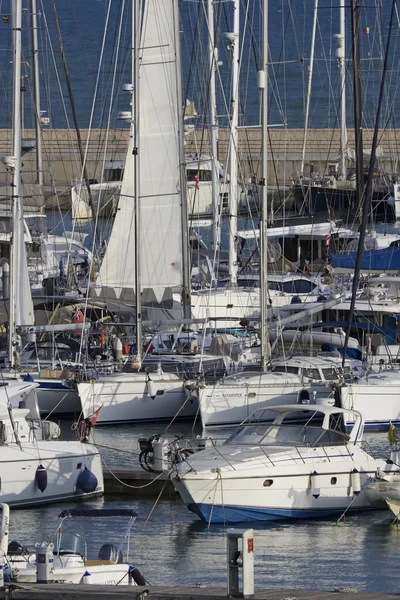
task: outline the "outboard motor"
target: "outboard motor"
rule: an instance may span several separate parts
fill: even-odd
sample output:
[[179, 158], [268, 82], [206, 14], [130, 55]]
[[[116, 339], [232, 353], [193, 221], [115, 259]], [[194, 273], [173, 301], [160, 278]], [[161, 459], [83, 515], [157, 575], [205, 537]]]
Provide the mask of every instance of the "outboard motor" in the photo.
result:
[[100, 549], [98, 555], [98, 560], [110, 561], [119, 564], [123, 563], [123, 555], [121, 550], [117, 551], [116, 547], [112, 544], [103, 544]]

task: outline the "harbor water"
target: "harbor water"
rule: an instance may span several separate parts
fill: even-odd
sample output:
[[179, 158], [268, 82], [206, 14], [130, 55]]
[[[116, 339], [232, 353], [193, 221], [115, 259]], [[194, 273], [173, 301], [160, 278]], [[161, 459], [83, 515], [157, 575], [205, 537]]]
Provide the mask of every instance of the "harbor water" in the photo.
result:
[[[373, 592], [398, 592], [400, 588], [400, 575], [396, 567], [400, 560], [400, 529], [394, 522], [390, 511], [372, 511], [343, 519], [337, 524], [336, 520], [292, 521], [278, 521], [267, 524], [255, 524], [255, 588], [306, 589], [331, 590], [342, 587]], [[83, 503], [85, 507], [115, 507], [136, 509], [138, 517], [132, 532], [130, 562], [138, 567], [151, 585], [187, 586], [204, 585], [224, 588], [226, 584], [226, 531], [223, 526], [213, 525], [209, 527], [186, 509], [176, 494], [172, 493], [170, 497], [164, 497], [157, 502], [156, 497], [107, 497]], [[165, 426], [141, 425], [95, 428], [95, 441], [99, 446], [106, 465], [112, 470], [113, 465], [138, 464], [138, 437], [165, 432]], [[52, 539], [58, 525], [57, 515], [64, 509], [74, 507], [70, 502], [29, 510], [11, 510], [10, 539], [32, 545], [36, 542]], [[87, 540], [89, 557], [95, 558], [101, 545], [108, 542], [118, 544], [126, 525], [125, 519], [80, 519], [66, 525], [69, 531], [79, 531]], [[366, 440], [375, 455], [388, 456], [390, 449], [386, 434], [382, 433], [366, 434]], [[177, 423], [168, 428], [167, 436], [182, 435], [193, 439], [200, 434], [200, 428], [189, 423]], [[65, 437], [73, 436], [69, 423], [63, 423]]]

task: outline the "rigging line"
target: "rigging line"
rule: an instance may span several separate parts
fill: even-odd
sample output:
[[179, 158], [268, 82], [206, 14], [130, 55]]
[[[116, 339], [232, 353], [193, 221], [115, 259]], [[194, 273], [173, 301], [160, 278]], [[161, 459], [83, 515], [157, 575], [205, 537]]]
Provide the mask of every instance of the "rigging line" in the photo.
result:
[[[78, 123], [74, 97], [73, 95], [71, 83], [64, 50], [58, 16], [55, 4], [55, 0], [51, 0], [59, 44], [60, 51], [67, 85], [69, 97], [75, 129], [77, 137], [80, 156], [82, 164], [84, 165], [84, 156], [81, 135]], [[85, 181], [89, 180], [88, 179], [86, 170], [86, 166], [84, 166], [84, 173]], [[87, 183], [90, 201], [91, 203], [91, 196], [90, 187]]]
[[[159, 475], [158, 475], [149, 482], [141, 486], [135, 486], [131, 484], [129, 484], [123, 481], [113, 472], [111, 467], [107, 464], [103, 456], [101, 458], [105, 465], [107, 469], [110, 473], [114, 479], [116, 479], [119, 483], [125, 487], [132, 489], [143, 489], [148, 487], [158, 480], [161, 476], [165, 474], [164, 472], [159, 473]], [[160, 496], [165, 487], [169, 480], [167, 478], [160, 494]]]
[[214, 492], [212, 504], [211, 508], [210, 515], [208, 523], [208, 529], [210, 529], [211, 522], [214, 508], [215, 502], [216, 493], [217, 491], [218, 481], [219, 469], [217, 472], [217, 476], [216, 481], [214, 487]]
[[158, 502], [162, 495], [167, 484], [170, 480], [169, 477], [168, 477], [165, 482], [149, 514], [148, 517], [147, 517], [143, 527], [144, 528], [146, 527], [148, 522], [158, 503]]
[[[394, 9], [396, 4], [396, 0], [392, 0], [392, 4], [387, 41], [386, 45], [384, 63], [380, 88], [378, 104], [369, 166], [367, 183], [365, 187], [362, 210], [362, 218], [353, 280], [351, 300], [348, 318], [344, 348], [347, 348], [350, 335], [356, 300], [356, 296], [360, 275], [361, 260], [363, 252], [365, 236], [371, 202], [373, 175], [373, 169], [375, 161], [381, 108], [385, 85], [385, 78], [389, 54], [392, 28], [394, 17]], [[342, 365], [344, 368], [345, 356], [344, 351]], [[357, 0], [353, 0], [356, 7], [357, 9]], [[357, 16], [357, 24], [358, 26], [359, 16]]]

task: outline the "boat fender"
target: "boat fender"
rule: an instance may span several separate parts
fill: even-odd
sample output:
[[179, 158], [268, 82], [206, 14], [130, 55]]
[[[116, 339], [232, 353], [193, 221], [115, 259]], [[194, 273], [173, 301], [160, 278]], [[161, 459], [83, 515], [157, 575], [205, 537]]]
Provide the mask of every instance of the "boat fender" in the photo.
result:
[[90, 493], [95, 491], [97, 487], [98, 483], [97, 477], [86, 467], [80, 473], [77, 480], [77, 487], [84, 493]]
[[355, 467], [351, 473], [351, 484], [352, 490], [354, 495], [359, 495], [361, 491], [361, 484], [360, 473]]
[[42, 493], [46, 490], [47, 486], [47, 472], [43, 465], [41, 463], [36, 470], [35, 478], [36, 484], [38, 488]]
[[90, 573], [86, 570], [82, 578], [82, 583], [85, 584], [92, 584], [92, 578], [91, 573]]
[[131, 585], [135, 584], [139, 586], [144, 586], [146, 585], [146, 581], [145, 579], [137, 567], [133, 565], [130, 565], [128, 571], [128, 583]]
[[311, 475], [311, 481], [310, 483], [312, 496], [316, 499], [318, 499], [320, 495], [320, 475], [316, 472], [318, 471], [314, 471]]
[[153, 381], [148, 374], [147, 378], [148, 377], [146, 384], [146, 392], [153, 400], [156, 396], [156, 392], [155, 385]]

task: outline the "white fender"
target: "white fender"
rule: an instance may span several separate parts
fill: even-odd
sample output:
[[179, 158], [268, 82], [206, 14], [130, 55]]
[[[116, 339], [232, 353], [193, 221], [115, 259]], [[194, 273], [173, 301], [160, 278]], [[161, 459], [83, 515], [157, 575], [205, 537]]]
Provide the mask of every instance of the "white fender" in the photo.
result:
[[86, 570], [82, 578], [82, 583], [85, 584], [92, 584], [92, 577], [88, 570]]
[[0, 548], [4, 555], [7, 555], [8, 551], [9, 521], [10, 523], [10, 512], [9, 505], [5, 503], [0, 503], [0, 507], [2, 511], [1, 526], [1, 531]]
[[320, 495], [320, 478], [321, 476], [315, 471], [311, 474], [310, 478], [310, 482], [311, 492], [314, 498], [317, 499]]
[[351, 485], [352, 491], [354, 495], [358, 495], [361, 491], [361, 484], [360, 473], [355, 467], [351, 473]]
[[155, 385], [149, 375], [146, 384], [146, 392], [153, 400], [156, 396], [156, 392]]

